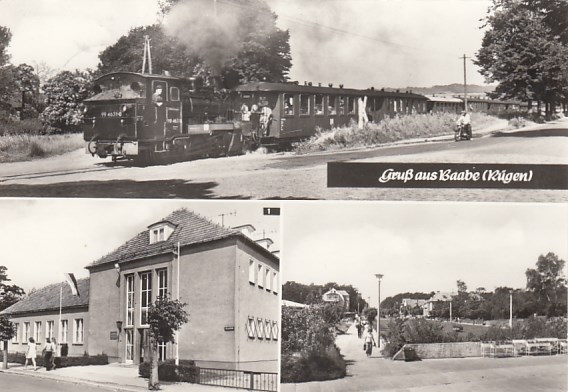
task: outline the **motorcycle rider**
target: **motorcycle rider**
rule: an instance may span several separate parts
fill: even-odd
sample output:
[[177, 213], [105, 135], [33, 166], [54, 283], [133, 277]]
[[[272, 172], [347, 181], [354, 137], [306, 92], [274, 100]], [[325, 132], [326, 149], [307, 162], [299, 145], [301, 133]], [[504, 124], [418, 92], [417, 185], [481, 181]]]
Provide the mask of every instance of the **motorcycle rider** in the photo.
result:
[[458, 128], [463, 127], [464, 131], [468, 134], [470, 139], [472, 137], [471, 128], [471, 118], [469, 114], [466, 110], [461, 111], [461, 115], [458, 119], [456, 123], [456, 124]]

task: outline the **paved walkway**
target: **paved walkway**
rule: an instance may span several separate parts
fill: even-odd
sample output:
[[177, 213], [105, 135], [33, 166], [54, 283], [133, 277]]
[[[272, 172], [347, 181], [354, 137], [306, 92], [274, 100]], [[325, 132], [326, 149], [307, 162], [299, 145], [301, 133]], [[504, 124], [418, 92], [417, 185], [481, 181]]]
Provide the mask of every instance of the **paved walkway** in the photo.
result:
[[[45, 368], [40, 368], [36, 371], [30, 366], [26, 369], [20, 364], [9, 364], [9, 369], [2, 369], [0, 363], [0, 374], [3, 372], [20, 375], [24, 377], [36, 377], [49, 379], [81, 385], [87, 385], [99, 387], [108, 390], [122, 392], [136, 392], [147, 391], [147, 380], [138, 376], [138, 366], [129, 366], [118, 364], [114, 364], [99, 366], [80, 366], [63, 368], [48, 372]], [[172, 392], [190, 391], [201, 392], [225, 392], [233, 390], [225, 388], [184, 383], [160, 382], [161, 390]]]
[[522, 391], [533, 392], [566, 392], [568, 387], [567, 373], [568, 367], [568, 356], [550, 356], [507, 358], [498, 359], [492, 358], [472, 358], [427, 360], [416, 362], [392, 361], [381, 357], [375, 349], [371, 358], [367, 358], [362, 348], [363, 344], [357, 336], [353, 325], [346, 335], [337, 336], [337, 344], [348, 363], [347, 377], [337, 380], [296, 384], [282, 384], [281, 392], [353, 392], [358, 391], [415, 392], [466, 392], [471, 391], [498, 392], [518, 392]]

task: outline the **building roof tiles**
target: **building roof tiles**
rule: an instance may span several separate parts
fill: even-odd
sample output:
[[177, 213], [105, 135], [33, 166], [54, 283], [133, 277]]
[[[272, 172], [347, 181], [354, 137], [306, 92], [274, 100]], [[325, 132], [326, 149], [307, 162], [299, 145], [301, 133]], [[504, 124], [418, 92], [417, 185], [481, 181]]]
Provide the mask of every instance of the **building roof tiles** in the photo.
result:
[[68, 283], [64, 282], [52, 284], [35, 291], [25, 297], [18, 302], [4, 310], [0, 314], [10, 315], [23, 313], [58, 310], [60, 305], [60, 291], [62, 295], [61, 300], [61, 305], [62, 309], [73, 307], [77, 307], [88, 306], [89, 300], [89, 278], [84, 278], [77, 281], [79, 296], [74, 296]]

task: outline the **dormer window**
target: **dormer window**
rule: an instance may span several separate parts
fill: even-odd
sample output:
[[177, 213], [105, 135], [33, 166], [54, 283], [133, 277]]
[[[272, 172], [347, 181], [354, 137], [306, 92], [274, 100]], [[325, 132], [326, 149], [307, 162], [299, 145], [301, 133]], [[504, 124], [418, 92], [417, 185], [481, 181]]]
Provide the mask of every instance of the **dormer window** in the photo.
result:
[[166, 241], [173, 232], [176, 226], [170, 222], [166, 221], [162, 221], [154, 224], [148, 227], [149, 231], [149, 240], [150, 244], [158, 243], [159, 242]]

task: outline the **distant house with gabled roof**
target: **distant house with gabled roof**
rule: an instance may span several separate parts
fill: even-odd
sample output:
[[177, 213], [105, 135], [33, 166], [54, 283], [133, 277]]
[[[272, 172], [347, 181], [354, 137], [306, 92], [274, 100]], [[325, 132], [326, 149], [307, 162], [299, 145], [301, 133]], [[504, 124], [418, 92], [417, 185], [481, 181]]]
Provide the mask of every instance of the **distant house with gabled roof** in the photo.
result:
[[[147, 357], [148, 327], [148, 309], [158, 296], [167, 295], [186, 303], [190, 321], [179, 330], [176, 343], [159, 344], [159, 356], [161, 360], [178, 358], [195, 360], [198, 366], [214, 368], [277, 372], [279, 345], [279, 259], [275, 254], [240, 231], [218, 225], [186, 209], [179, 209], [157, 222], [153, 223], [113, 251], [88, 265], [89, 279], [82, 281], [81, 308], [73, 308], [69, 301], [69, 312], [82, 310], [84, 335], [81, 351], [93, 354], [106, 353], [111, 361], [125, 363], [139, 363]], [[7, 309], [13, 321], [34, 319], [45, 325], [46, 319], [38, 313], [43, 307], [53, 312], [52, 300], [42, 296], [34, 297], [37, 306], [31, 308], [22, 301]], [[21, 313], [14, 313], [13, 309], [21, 309]], [[16, 346], [11, 343], [10, 350]]]
[[322, 295], [323, 302], [330, 303], [336, 303], [342, 306], [346, 311], [349, 310], [350, 300], [348, 292], [344, 290], [336, 290], [335, 288], [331, 288], [331, 289]]
[[35, 341], [36, 345], [43, 346], [48, 338], [56, 338], [58, 343], [67, 346], [68, 355], [73, 356], [83, 355], [88, 349], [88, 342], [84, 337], [89, 324], [89, 278], [77, 280], [78, 295], [73, 295], [70, 286], [64, 282], [49, 285], [33, 292], [26, 296], [16, 303], [0, 312], [0, 315], [8, 317], [14, 324], [16, 328], [16, 336], [9, 342], [8, 351], [25, 353], [31, 336]]

